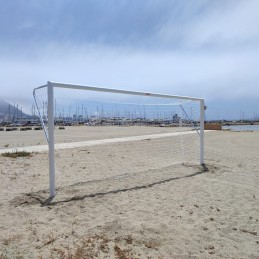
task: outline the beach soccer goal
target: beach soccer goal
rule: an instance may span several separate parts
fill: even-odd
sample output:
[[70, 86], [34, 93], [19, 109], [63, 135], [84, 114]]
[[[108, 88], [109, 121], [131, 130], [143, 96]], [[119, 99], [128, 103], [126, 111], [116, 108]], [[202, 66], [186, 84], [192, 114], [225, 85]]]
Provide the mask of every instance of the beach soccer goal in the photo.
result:
[[[116, 167], [116, 159], [125, 159], [120, 161], [118, 168], [127, 164], [123, 170], [127, 173], [142, 170], [156, 169], [160, 167], [164, 167], [179, 163], [187, 163], [204, 164], [204, 99], [200, 98], [145, 92], [141, 92], [88, 86], [48, 82], [47, 84], [34, 89], [33, 94], [38, 113], [38, 117], [43, 128], [48, 144], [49, 166], [49, 185], [50, 197], [54, 197], [56, 193], [55, 156], [55, 149], [79, 148], [98, 145], [103, 147], [97, 153], [99, 158], [85, 156], [83, 162], [91, 164], [91, 166], [84, 166], [87, 175], [87, 170], [108, 172], [112, 166]], [[70, 135], [63, 139], [56, 135], [64, 127], [69, 128]], [[103, 167], [96, 168], [100, 163], [104, 163]], [[110, 153], [105, 158], [105, 153], [108, 149]]]

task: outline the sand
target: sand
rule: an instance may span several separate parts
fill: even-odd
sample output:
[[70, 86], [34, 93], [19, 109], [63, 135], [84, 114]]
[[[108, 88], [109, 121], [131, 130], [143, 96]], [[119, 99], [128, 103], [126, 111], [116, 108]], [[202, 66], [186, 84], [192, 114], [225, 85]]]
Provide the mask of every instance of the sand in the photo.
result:
[[[175, 137], [183, 135], [196, 134], [198, 133], [195, 131], [186, 131], [184, 132], [178, 132], [164, 133], [145, 135], [140, 135], [127, 137], [123, 137], [115, 138], [116, 137], [105, 139], [99, 139], [84, 141], [73, 142], [59, 143], [55, 143], [55, 150], [60, 150], [77, 148], [82, 147], [88, 147], [98, 145], [110, 144], [115, 143], [120, 143], [132, 141], [140, 141], [148, 139], [150, 140], [153, 139], [158, 139], [168, 137]], [[15, 152], [20, 152], [24, 151], [29, 152], [41, 152], [48, 151], [49, 148], [48, 145], [26, 146], [23, 145], [22, 147], [18, 147], [6, 148], [0, 149], [0, 154], [8, 152], [10, 153]]]
[[[0, 258], [177, 258], [259, 258], [259, 162], [258, 158], [259, 142], [259, 132], [242, 132], [214, 131], [205, 133], [205, 156], [206, 168], [190, 163], [176, 164], [172, 162], [173, 146], [177, 138], [165, 137], [158, 139], [146, 139], [58, 150], [56, 154], [57, 170], [57, 195], [52, 201], [48, 200], [48, 156], [46, 152], [33, 153], [31, 157], [11, 158], [0, 156]], [[63, 131], [56, 132], [57, 143], [66, 143], [105, 139], [170, 133], [173, 129], [149, 127], [112, 128], [98, 127], [80, 128], [68, 127]], [[0, 149], [40, 145], [45, 144], [43, 132], [1, 132]]]

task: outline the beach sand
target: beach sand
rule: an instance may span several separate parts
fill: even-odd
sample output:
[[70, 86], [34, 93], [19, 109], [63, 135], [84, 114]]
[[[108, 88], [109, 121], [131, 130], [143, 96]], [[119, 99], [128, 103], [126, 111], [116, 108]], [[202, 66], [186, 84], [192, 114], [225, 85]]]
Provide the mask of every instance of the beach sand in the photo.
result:
[[[192, 163], [172, 164], [170, 145], [177, 140], [171, 138], [147, 139], [132, 142], [116, 143], [60, 150], [56, 151], [57, 194], [52, 201], [48, 200], [48, 152], [33, 153], [31, 157], [11, 158], [0, 156], [0, 258], [157, 258], [259, 258], [259, 132], [245, 132], [214, 131], [205, 133], [205, 158], [206, 168]], [[113, 138], [173, 132], [171, 128], [147, 127], [113, 127], [108, 129], [104, 127], [68, 127], [64, 130], [56, 132], [57, 143], [62, 143]], [[0, 132], [0, 149], [46, 144], [42, 131]]]

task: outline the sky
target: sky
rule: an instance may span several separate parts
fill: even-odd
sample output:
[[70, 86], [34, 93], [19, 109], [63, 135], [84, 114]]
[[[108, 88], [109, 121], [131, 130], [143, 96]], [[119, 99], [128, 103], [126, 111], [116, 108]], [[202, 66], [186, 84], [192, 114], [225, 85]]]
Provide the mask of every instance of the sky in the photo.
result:
[[192, 96], [204, 98], [207, 106], [206, 119], [253, 119], [259, 115], [259, 0], [253, 0], [89, 0], [0, 0], [0, 79], [1, 91], [0, 98], [11, 102], [15, 101], [28, 110], [33, 101], [32, 91], [35, 87], [43, 85], [48, 81], [68, 83], [179, 95]]

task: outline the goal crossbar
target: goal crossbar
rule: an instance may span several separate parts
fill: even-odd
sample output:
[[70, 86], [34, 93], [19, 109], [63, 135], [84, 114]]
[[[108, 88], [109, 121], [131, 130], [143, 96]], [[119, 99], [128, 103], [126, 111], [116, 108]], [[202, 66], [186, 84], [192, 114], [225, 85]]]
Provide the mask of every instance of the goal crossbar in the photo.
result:
[[185, 96], [173, 95], [156, 93], [146, 92], [132, 91], [119, 89], [107, 88], [91, 86], [86, 86], [71, 84], [60, 83], [52, 82], [48, 82], [48, 84], [35, 88], [34, 90], [46, 87], [49, 83], [50, 84], [54, 87], [61, 88], [73, 89], [82, 90], [94, 91], [99, 92], [105, 92], [123, 94], [141, 96], [148, 96], [160, 98], [164, 98], [179, 99], [195, 101], [201, 101], [205, 99], [201, 98]]
[[[178, 99], [199, 102], [200, 110], [200, 119], [199, 117], [200, 127], [199, 135], [200, 141], [200, 165], [204, 164], [204, 99], [200, 98], [185, 96], [173, 95], [156, 93], [146, 92], [133, 91], [117, 89], [107, 88], [69, 84], [53, 82], [48, 81], [47, 84], [36, 88], [33, 91], [33, 95], [35, 100], [36, 106], [38, 110], [40, 119], [43, 126], [48, 143], [49, 151], [49, 185], [50, 197], [54, 197], [56, 193], [55, 188], [55, 152], [54, 129], [55, 125], [54, 124], [54, 88], [61, 88], [81, 90], [86, 90], [90, 91], [112, 93], [130, 95], [163, 98]], [[37, 103], [35, 94], [36, 90], [37, 90], [43, 88], [47, 88], [47, 95], [48, 101], [47, 105], [48, 111], [47, 110], [48, 120], [48, 130], [46, 130], [44, 126], [44, 122], [41, 116]]]

